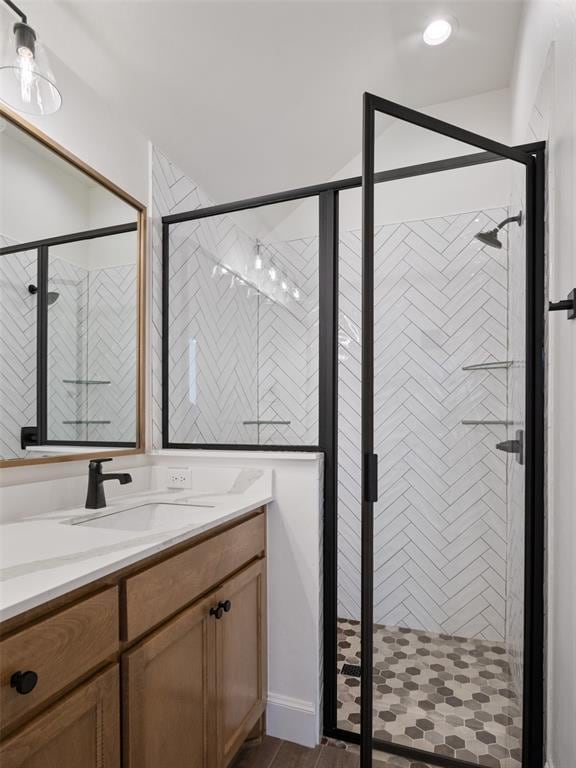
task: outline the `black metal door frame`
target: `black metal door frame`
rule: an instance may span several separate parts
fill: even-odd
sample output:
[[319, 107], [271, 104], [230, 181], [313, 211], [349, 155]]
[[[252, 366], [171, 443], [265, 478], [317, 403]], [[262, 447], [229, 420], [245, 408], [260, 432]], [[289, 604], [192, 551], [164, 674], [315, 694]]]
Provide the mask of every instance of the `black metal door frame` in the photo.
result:
[[[380, 113], [526, 166], [526, 407], [524, 645], [523, 738], [523, 768], [542, 768], [544, 760], [543, 736], [544, 544], [544, 203], [544, 157], [541, 149], [535, 153], [508, 146], [365, 92], [363, 103], [362, 248], [362, 503], [361, 623], [361, 768], [371, 768], [374, 744], [372, 707], [373, 703], [372, 663], [373, 649], [373, 506], [377, 498], [377, 458], [374, 453], [373, 413], [374, 409], [374, 348], [373, 325], [374, 303], [374, 186], [377, 182], [375, 171], [375, 116]], [[388, 752], [448, 766], [466, 766], [465, 762], [385, 742], [381, 746]]]

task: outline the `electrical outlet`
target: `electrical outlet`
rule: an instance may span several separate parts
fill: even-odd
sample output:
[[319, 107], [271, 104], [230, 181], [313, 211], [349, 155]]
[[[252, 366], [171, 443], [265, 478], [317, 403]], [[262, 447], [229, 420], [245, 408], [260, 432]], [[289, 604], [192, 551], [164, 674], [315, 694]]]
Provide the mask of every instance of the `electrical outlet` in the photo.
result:
[[191, 469], [187, 468], [167, 468], [167, 488], [191, 488]]

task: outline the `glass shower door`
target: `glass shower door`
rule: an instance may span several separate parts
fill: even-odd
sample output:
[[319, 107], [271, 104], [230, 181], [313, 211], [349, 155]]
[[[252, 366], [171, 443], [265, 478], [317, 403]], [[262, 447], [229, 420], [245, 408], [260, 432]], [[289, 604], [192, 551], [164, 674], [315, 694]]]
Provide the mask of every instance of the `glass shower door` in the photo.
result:
[[[362, 266], [362, 443], [360, 739], [362, 768], [372, 765], [373, 747], [417, 761], [506, 768], [536, 766], [541, 748], [541, 694], [537, 645], [540, 625], [541, 569], [536, 534], [542, 519], [541, 454], [541, 325], [543, 288], [536, 265], [538, 162], [532, 154], [511, 148], [366, 93], [364, 106]], [[447, 173], [445, 188], [463, 189], [475, 183], [474, 171], [485, 162], [502, 159], [512, 178], [508, 203], [467, 210], [463, 203], [441, 216], [423, 215], [416, 187], [390, 192], [399, 174], [377, 187], [387, 174], [377, 153], [392, 122], [406, 124], [406, 134], [430, 132], [460, 145], [445, 160], [419, 166], [432, 185]], [[413, 214], [395, 222], [389, 211], [403, 195], [413, 207]], [[414, 184], [418, 171], [406, 172], [402, 185]]]

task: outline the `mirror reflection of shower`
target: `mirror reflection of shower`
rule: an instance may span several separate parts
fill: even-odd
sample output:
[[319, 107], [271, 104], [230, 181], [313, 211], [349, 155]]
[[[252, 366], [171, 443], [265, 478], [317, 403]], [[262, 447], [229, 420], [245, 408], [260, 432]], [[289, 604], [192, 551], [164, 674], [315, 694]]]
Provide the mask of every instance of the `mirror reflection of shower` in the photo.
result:
[[493, 229], [484, 232], [480, 232], [475, 235], [475, 238], [485, 245], [498, 249], [502, 249], [502, 243], [498, 237], [498, 234], [501, 229], [511, 223], [516, 222], [520, 227], [522, 224], [522, 211], [517, 216], [509, 217], [505, 219]]
[[[48, 306], [53, 305], [58, 300], [60, 296], [59, 292], [53, 291], [49, 291], [47, 294], [47, 300]], [[29, 293], [33, 295], [37, 294], [38, 290], [37, 286], [33, 284], [29, 284], [28, 289]]]

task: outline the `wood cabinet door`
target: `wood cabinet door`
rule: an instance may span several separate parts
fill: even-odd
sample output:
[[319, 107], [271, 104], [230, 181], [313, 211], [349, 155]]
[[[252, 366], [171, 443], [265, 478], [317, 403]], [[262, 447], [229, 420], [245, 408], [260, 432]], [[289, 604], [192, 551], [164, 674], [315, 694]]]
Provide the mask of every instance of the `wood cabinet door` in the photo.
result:
[[220, 603], [230, 602], [229, 610], [214, 622], [216, 633], [217, 735], [218, 765], [222, 768], [228, 765], [264, 711], [266, 688], [266, 633], [265, 610], [265, 558], [253, 564], [225, 583], [218, 592], [217, 598]]
[[210, 719], [214, 717], [213, 693], [214, 689], [214, 619], [209, 616], [209, 609], [215, 601], [206, 599], [182, 612], [122, 657], [124, 732], [124, 768], [209, 768], [213, 765], [214, 727]]
[[4, 768], [120, 768], [119, 674], [116, 666], [97, 676], [77, 689], [63, 700], [54, 705], [0, 745], [0, 765]]

